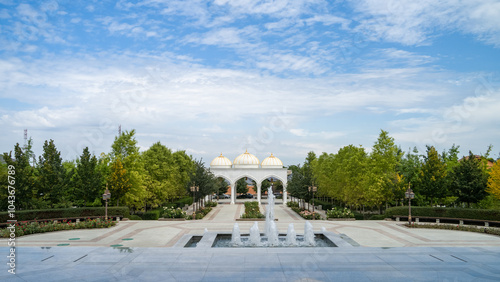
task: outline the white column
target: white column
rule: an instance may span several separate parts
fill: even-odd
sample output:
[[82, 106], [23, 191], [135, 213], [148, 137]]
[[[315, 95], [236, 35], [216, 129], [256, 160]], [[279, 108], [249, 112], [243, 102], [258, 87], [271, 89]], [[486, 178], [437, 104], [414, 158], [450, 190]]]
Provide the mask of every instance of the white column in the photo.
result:
[[231, 185], [231, 200], [230, 204], [235, 204], [236, 196], [236, 182], [233, 182], [232, 180]]
[[283, 183], [283, 205], [285, 205], [286, 207], [287, 201], [287, 196], [286, 183]]
[[259, 205], [261, 205], [261, 182], [257, 183], [257, 200]]

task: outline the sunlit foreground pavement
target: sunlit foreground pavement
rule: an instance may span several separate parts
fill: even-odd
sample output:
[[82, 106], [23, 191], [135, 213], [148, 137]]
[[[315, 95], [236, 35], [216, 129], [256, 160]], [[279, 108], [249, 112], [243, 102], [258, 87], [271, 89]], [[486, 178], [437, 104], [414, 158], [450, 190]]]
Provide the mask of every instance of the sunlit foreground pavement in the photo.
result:
[[[249, 248], [245, 249], [225, 248], [181, 248], [173, 246], [185, 235], [202, 235], [204, 230], [230, 232], [237, 218], [243, 211], [242, 205], [219, 205], [205, 219], [197, 221], [125, 221], [110, 229], [78, 230], [49, 233], [26, 236], [16, 239], [16, 251], [11, 252], [6, 239], [2, 239], [0, 251], [5, 260], [0, 275], [0, 281], [250, 281], [477, 281], [500, 281], [500, 237], [483, 234], [455, 231], [404, 228], [400, 223], [387, 221], [357, 221], [351, 222], [311, 221], [315, 230], [319, 232], [322, 227], [329, 231], [344, 235], [354, 247], [348, 248]], [[275, 206], [278, 230], [285, 232], [289, 223], [294, 223], [298, 235], [303, 232], [304, 220], [283, 206]], [[242, 232], [248, 231], [254, 222], [239, 222]], [[15, 272], [11, 269], [12, 253], [15, 255]], [[265, 222], [259, 222], [259, 226], [262, 231]]]

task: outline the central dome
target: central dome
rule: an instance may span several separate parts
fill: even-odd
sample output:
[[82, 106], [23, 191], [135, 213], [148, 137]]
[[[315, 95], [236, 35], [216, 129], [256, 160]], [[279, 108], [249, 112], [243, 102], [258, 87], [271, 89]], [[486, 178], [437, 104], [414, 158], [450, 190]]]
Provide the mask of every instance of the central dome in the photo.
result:
[[235, 158], [233, 162], [234, 168], [259, 168], [260, 160], [259, 162], [258, 158], [251, 154], [247, 151], [243, 154], [242, 154]]

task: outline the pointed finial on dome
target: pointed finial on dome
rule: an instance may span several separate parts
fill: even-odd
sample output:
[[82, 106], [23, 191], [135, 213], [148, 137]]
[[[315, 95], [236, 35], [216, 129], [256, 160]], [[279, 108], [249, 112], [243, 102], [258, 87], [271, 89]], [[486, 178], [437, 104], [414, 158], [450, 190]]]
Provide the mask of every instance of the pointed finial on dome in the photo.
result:
[[247, 148], [245, 153], [248, 154]]
[[220, 155], [222, 157], [223, 156], [222, 153], [222, 151]]

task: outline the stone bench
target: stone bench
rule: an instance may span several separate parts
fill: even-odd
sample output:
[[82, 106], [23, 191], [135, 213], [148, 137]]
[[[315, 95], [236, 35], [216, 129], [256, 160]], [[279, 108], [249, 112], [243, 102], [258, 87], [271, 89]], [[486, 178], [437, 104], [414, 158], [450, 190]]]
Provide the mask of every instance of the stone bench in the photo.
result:
[[[500, 221], [489, 220], [473, 219], [456, 218], [440, 217], [436, 217], [416, 216], [412, 216], [412, 220], [417, 223], [419, 223], [420, 219], [429, 220], [434, 220], [436, 224], [437, 223], [443, 223], [440, 221], [449, 221], [456, 222], [460, 225], [464, 225], [466, 223], [474, 223], [474, 222], [483, 224], [485, 227], [489, 227], [490, 223], [500, 224]], [[397, 221], [401, 221], [401, 219], [406, 219], [407, 222], [409, 216], [405, 215], [406, 216], [400, 215], [394, 215], [393, 217]], [[469, 224], [472, 225], [479, 225], [477, 224]]]

